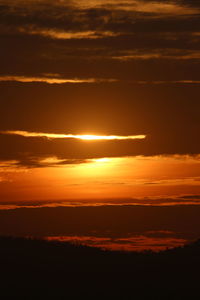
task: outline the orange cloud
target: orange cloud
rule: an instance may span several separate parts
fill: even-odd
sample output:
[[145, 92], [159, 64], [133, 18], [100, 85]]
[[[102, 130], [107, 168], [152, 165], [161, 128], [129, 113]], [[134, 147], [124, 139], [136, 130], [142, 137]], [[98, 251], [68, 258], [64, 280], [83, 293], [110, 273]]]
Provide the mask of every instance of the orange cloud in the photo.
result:
[[184, 245], [188, 241], [185, 239], [168, 236], [165, 236], [165, 233], [163, 232], [162, 236], [157, 237], [155, 236], [150, 237], [144, 235], [132, 236], [124, 238], [110, 238], [106, 237], [84, 236], [50, 236], [45, 238], [50, 241], [70, 242], [74, 244], [80, 244], [95, 247], [101, 248], [109, 250], [119, 251], [123, 250], [124, 251], [139, 251], [150, 250], [157, 251], [164, 250], [167, 248], [171, 248]]

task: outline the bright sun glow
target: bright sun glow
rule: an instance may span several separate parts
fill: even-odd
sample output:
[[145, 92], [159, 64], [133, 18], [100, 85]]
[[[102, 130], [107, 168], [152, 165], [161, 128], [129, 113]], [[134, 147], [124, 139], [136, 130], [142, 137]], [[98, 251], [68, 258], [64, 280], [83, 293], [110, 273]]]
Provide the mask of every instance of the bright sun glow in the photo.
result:
[[111, 159], [109, 158], [100, 158], [92, 160], [97, 163], [106, 163], [111, 161]]

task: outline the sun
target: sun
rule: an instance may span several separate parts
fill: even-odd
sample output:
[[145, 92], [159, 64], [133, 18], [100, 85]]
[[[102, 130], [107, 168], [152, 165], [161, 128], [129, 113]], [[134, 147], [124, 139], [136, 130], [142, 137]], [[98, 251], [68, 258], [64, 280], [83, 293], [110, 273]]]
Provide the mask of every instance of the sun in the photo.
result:
[[[105, 136], [93, 135], [85, 134], [87, 135], [80, 135], [76, 137], [82, 140], [98, 140], [109, 139], [109, 136]], [[112, 139], [111, 137], [110, 139]]]

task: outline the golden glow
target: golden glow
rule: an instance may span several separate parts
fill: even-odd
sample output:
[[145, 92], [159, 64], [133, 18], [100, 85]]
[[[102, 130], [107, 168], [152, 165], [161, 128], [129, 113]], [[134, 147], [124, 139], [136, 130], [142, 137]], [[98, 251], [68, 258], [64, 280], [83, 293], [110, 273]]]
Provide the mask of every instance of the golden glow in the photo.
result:
[[[192, 156], [178, 155], [176, 156], [131, 157], [115, 158], [99, 158], [88, 160], [81, 163], [73, 162], [65, 164], [65, 162], [55, 157], [43, 159], [39, 165], [41, 167], [27, 168], [15, 166], [13, 161], [8, 168], [8, 162], [4, 163], [0, 169], [0, 198], [5, 200], [7, 206], [24, 200], [24, 206], [29, 200], [29, 204], [36, 203], [42, 199], [43, 206], [47, 200], [47, 205], [59, 205], [65, 203], [72, 206], [83, 205], [107, 205], [112, 204], [117, 205], [124, 204], [161, 205], [192, 204], [199, 204], [200, 186], [200, 156]], [[191, 199], [182, 197], [185, 195], [191, 195]]]
[[92, 160], [98, 163], [106, 163], [111, 161], [111, 159], [107, 158], [101, 158], [97, 159], [94, 159]]
[[88, 141], [103, 140], [122, 140], [141, 139], [145, 139], [146, 137], [146, 135], [130, 135], [126, 136], [110, 135], [92, 135], [88, 134], [84, 135], [64, 134], [44, 133], [40, 133], [24, 131], [2, 131], [1, 134], [16, 135], [27, 137], [45, 137], [51, 139], [76, 139]]

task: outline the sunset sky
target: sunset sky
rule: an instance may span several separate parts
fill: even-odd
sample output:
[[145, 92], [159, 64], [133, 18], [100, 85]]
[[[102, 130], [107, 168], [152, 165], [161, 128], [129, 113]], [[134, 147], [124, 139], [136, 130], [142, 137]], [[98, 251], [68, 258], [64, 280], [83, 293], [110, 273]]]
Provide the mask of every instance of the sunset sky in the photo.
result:
[[[200, 2], [190, 0], [158, 1], [134, 0], [0, 0], [0, 146], [0, 182], [1, 234], [35, 235], [83, 242], [113, 248], [123, 247], [127, 249], [163, 247], [179, 244], [199, 236], [200, 232], [193, 233], [200, 226], [196, 212], [200, 203], [200, 42]], [[72, 207], [78, 211], [73, 210], [74, 222], [79, 214], [79, 229], [63, 221], [63, 230], [43, 230], [44, 222], [50, 222], [53, 214], [55, 224], [59, 214], [66, 214], [66, 219]], [[107, 227], [103, 229], [102, 224], [80, 231], [93, 208], [95, 216], [103, 221], [105, 214]], [[26, 212], [29, 216], [44, 214], [40, 219], [40, 231], [35, 230], [26, 217]], [[189, 229], [184, 225], [182, 208], [185, 215], [188, 210], [187, 223], [194, 219], [197, 225]], [[12, 219], [10, 214], [25, 221], [17, 229], [17, 223]], [[111, 230], [111, 220], [119, 226], [118, 231]], [[176, 216], [176, 226], [171, 228], [172, 219], [170, 215]], [[164, 226], [160, 217], [168, 215], [167, 221]], [[134, 224], [137, 209], [143, 209], [144, 215], [141, 211]], [[130, 227], [122, 225], [128, 217]], [[139, 230], [135, 230], [139, 223], [144, 225]], [[152, 223], [154, 219], [158, 224], [154, 227]], [[31, 228], [24, 232], [21, 227]], [[143, 218], [147, 211], [148, 218]], [[120, 219], [120, 211], [124, 217]], [[59, 205], [61, 212], [57, 210]]]

